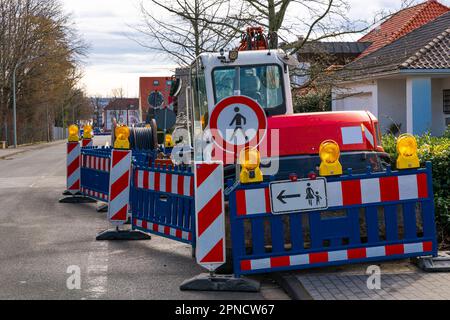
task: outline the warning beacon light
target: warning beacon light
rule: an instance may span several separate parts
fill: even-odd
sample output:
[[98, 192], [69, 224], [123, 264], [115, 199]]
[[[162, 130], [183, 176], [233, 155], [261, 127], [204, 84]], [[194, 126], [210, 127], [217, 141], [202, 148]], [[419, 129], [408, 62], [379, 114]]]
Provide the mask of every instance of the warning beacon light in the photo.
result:
[[320, 176], [331, 176], [342, 175], [343, 171], [342, 166], [339, 160], [340, 158], [340, 150], [339, 146], [335, 141], [331, 140], [326, 140], [320, 145], [319, 154], [322, 161], [320, 168]]
[[398, 154], [397, 165], [397, 169], [411, 169], [420, 167], [420, 163], [417, 152], [417, 143], [416, 139], [413, 135], [407, 134], [403, 134], [398, 138], [397, 143], [397, 150]]
[[77, 125], [72, 125], [68, 127], [69, 137], [69, 142], [79, 142], [79, 129]]
[[130, 148], [130, 144], [129, 140], [130, 134], [130, 129], [126, 126], [122, 125], [115, 128], [115, 135], [116, 139], [114, 144], [114, 148], [116, 149], [120, 149], [129, 150]]
[[93, 130], [92, 126], [88, 124], [83, 127], [83, 138], [86, 139], [92, 139], [93, 137]]
[[235, 50], [233, 50], [229, 52], [229, 60], [232, 62], [236, 61], [239, 57], [239, 51]]
[[260, 152], [255, 149], [245, 148], [247, 149], [242, 150], [240, 154], [240, 159], [239, 157], [241, 168], [240, 181], [242, 184], [257, 183], [263, 182], [263, 176], [262, 172], [260, 168], [261, 160]]
[[167, 134], [165, 138], [165, 147], [168, 148], [173, 148], [175, 146], [172, 135], [168, 134]]

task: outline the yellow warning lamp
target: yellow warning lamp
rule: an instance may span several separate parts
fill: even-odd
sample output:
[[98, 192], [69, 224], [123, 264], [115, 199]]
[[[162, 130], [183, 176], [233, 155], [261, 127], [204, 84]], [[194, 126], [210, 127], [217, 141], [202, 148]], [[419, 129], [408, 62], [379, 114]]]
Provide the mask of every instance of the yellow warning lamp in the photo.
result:
[[403, 134], [398, 138], [397, 143], [397, 150], [398, 154], [397, 165], [397, 169], [411, 169], [420, 167], [420, 163], [417, 152], [417, 142], [415, 137], [409, 134]]
[[92, 139], [93, 137], [93, 129], [91, 125], [85, 125], [83, 128], [83, 138], [86, 139]]
[[245, 148], [247, 149], [242, 150], [240, 154], [240, 159], [239, 157], [241, 168], [240, 181], [242, 184], [257, 183], [263, 182], [263, 176], [262, 172], [260, 168], [261, 159], [260, 152], [255, 149]]
[[205, 130], [208, 125], [209, 119], [209, 115], [207, 111], [206, 113], [202, 115], [200, 121], [202, 129], [203, 130]]
[[206, 126], [206, 122], [205, 115], [202, 115], [200, 121], [202, 130], [205, 130]]
[[120, 149], [129, 150], [130, 148], [130, 144], [129, 140], [130, 134], [130, 130], [128, 126], [120, 125], [122, 126], [117, 126], [115, 130], [115, 135], [116, 139], [114, 144], [114, 148], [116, 149]]
[[68, 127], [69, 137], [69, 142], [79, 142], [79, 129], [77, 125], [72, 125]]
[[320, 168], [320, 176], [331, 176], [342, 175], [343, 171], [342, 166], [339, 160], [340, 158], [340, 150], [339, 146], [335, 141], [331, 140], [325, 140], [321, 145], [319, 150], [319, 154], [322, 161]]
[[239, 51], [235, 50], [233, 50], [229, 52], [229, 60], [232, 62], [236, 61], [239, 57]]
[[174, 143], [172, 135], [168, 134], [167, 134], [165, 138], [165, 147], [168, 148], [173, 148], [175, 145], [175, 143]]

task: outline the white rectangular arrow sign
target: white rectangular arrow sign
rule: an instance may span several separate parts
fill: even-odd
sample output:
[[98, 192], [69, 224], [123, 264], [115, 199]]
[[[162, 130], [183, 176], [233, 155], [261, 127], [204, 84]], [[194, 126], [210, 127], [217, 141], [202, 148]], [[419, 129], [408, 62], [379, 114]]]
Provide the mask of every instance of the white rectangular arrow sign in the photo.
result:
[[327, 182], [325, 178], [319, 178], [315, 180], [306, 179], [308, 180], [276, 182], [270, 184], [271, 205], [272, 213], [275, 214], [286, 214], [296, 212], [301, 212], [322, 210], [326, 210], [328, 206], [326, 186]]

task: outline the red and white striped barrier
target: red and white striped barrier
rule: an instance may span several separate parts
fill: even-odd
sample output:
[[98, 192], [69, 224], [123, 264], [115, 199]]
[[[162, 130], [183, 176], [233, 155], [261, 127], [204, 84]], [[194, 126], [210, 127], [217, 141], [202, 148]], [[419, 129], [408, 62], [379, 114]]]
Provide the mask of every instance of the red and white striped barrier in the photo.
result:
[[73, 195], [74, 195], [80, 192], [80, 183], [81, 173], [80, 169], [81, 161], [80, 162], [81, 154], [81, 150], [79, 142], [68, 142], [67, 147], [67, 191]]
[[224, 199], [224, 192], [223, 188], [224, 184], [223, 167], [223, 163], [196, 163], [195, 168], [195, 179], [196, 239], [196, 251], [197, 263], [210, 271], [214, 271], [226, 262], [225, 239], [225, 222]]
[[237, 216], [245, 216], [250, 215], [270, 213], [271, 211], [270, 197], [269, 192], [270, 194], [269, 188], [259, 188], [261, 189], [238, 190], [236, 194], [237, 208]]
[[130, 189], [131, 166], [132, 158], [132, 150], [113, 150], [112, 153], [109, 189], [110, 200], [109, 198], [108, 217], [109, 221], [114, 225], [118, 226], [126, 223], [128, 216]]
[[95, 191], [82, 187], [81, 188], [81, 192], [85, 195], [95, 198], [100, 199], [106, 201], [108, 201], [108, 195], [100, 192]]
[[385, 177], [369, 179], [353, 180], [334, 182], [327, 183], [327, 193], [330, 208], [334, 207], [390, 202], [417, 199], [425, 199], [429, 197], [427, 185], [427, 174], [422, 174]]
[[93, 139], [84, 139], [83, 137], [82, 142], [82, 147], [84, 148], [89, 147], [93, 147]]
[[194, 181], [193, 177], [189, 176], [180, 175], [167, 173], [151, 172], [142, 170], [136, 170], [134, 179], [136, 187], [140, 189], [157, 191], [158, 192], [164, 192], [178, 195], [182, 196], [193, 197], [194, 193]]
[[134, 219], [134, 220], [133, 224], [138, 227], [146, 230], [150, 230], [156, 233], [174, 238], [180, 239], [181, 240], [192, 241], [192, 233], [190, 232], [184, 231], [180, 229], [166, 226], [137, 219]]
[[407, 254], [422, 253], [433, 253], [433, 242], [419, 242], [416, 243], [389, 245], [374, 247], [366, 247], [334, 251], [327, 251], [304, 254], [296, 255], [273, 257], [261, 259], [245, 260], [241, 261], [240, 265], [242, 271], [254, 271], [266, 269], [272, 269], [299, 266], [304, 266], [337, 262], [349, 261], [363, 259], [377, 258], [399, 256]]
[[[412, 175], [385, 177], [369, 179], [352, 180], [327, 183], [327, 195], [329, 208], [339, 207], [353, 205], [359, 205], [390, 202], [418, 199], [425, 199], [429, 197], [427, 185], [427, 174]], [[246, 216], [260, 214], [270, 214], [271, 212], [269, 189], [267, 188], [238, 190], [236, 194], [237, 212], [237, 216]]]
[[110, 159], [108, 158], [104, 158], [87, 155], [83, 155], [83, 167], [85, 168], [102, 171], [107, 172], [111, 171], [110, 170]]

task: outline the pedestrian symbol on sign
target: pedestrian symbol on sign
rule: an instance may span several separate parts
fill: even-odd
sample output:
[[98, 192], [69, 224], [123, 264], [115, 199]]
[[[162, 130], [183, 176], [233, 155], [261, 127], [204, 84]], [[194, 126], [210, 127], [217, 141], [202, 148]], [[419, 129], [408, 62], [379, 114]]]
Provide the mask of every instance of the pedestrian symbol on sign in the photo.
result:
[[235, 126], [233, 134], [231, 138], [232, 139], [236, 138], [237, 133], [240, 132], [244, 136], [246, 141], [250, 140], [244, 131], [243, 126], [247, 125], [247, 118], [240, 113], [240, 108], [236, 107], [234, 110], [236, 114], [231, 123], [230, 122], [230, 127], [231, 127]]
[[267, 119], [264, 109], [255, 101], [247, 97], [241, 96], [234, 96], [222, 100], [213, 110], [210, 117], [209, 126], [215, 145], [221, 149], [229, 153], [239, 152], [239, 148], [250, 145], [255, 148], [259, 146], [266, 136], [267, 130]]
[[313, 206], [313, 201], [316, 197], [315, 198], [314, 190], [312, 188], [310, 183], [307, 184], [306, 195], [306, 199], [307, 199], [310, 206]]

